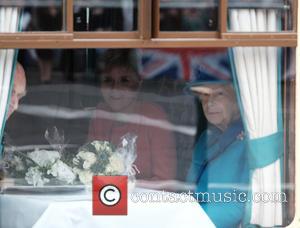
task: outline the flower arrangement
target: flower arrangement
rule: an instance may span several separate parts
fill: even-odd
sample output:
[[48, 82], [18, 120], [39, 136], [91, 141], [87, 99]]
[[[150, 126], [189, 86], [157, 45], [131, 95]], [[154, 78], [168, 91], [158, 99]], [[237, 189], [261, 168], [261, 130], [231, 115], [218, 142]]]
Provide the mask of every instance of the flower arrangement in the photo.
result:
[[79, 182], [85, 185], [90, 185], [92, 182], [92, 177], [95, 175], [128, 175], [130, 180], [134, 180], [135, 172], [133, 163], [136, 158], [136, 136], [128, 134], [122, 137], [120, 146], [116, 147], [107, 141], [100, 141], [96, 140], [81, 146], [77, 152], [71, 154], [65, 151], [65, 147], [63, 144], [63, 135], [60, 135], [57, 129], [55, 127], [53, 136], [50, 138], [48, 130], [44, 135], [54, 150], [44, 150], [36, 149], [33, 151], [25, 153], [14, 151], [7, 156], [7, 173], [14, 178], [20, 178], [26, 181], [26, 184], [40, 187], [48, 184], [55, 185], [71, 185]]
[[73, 172], [72, 167], [67, 164], [64, 158], [63, 153], [65, 148], [64, 143], [64, 137], [63, 133], [59, 133], [58, 129], [54, 127], [52, 131], [46, 130], [45, 135], [46, 140], [48, 141], [52, 148], [52, 150], [46, 150], [37, 148], [33, 151], [28, 152], [26, 153], [15, 150], [5, 154], [6, 170], [9, 176], [14, 178], [18, 178], [21, 182], [25, 180], [27, 184], [39, 187], [51, 182], [53, 184], [60, 185], [69, 184], [73, 184], [76, 178], [76, 174]]
[[35, 166], [31, 166], [28, 170], [25, 175], [25, 179], [27, 183], [36, 186], [41, 186], [49, 182], [52, 177], [64, 184], [72, 184], [76, 178], [76, 176], [70, 167], [62, 161], [60, 159], [60, 154], [56, 151], [36, 150], [36, 151], [28, 153], [28, 157], [32, 159], [36, 164]]
[[8, 165], [7, 169], [10, 176], [17, 178], [24, 178], [27, 184], [35, 186], [42, 186], [50, 182], [50, 180], [55, 179], [56, 184], [72, 184], [76, 178], [76, 176], [71, 167], [61, 160], [61, 155], [58, 151], [42, 150], [37, 149], [33, 151], [25, 154], [20, 152], [15, 152], [9, 157], [12, 157], [8, 161]]
[[136, 138], [138, 137], [128, 134], [123, 136], [121, 140], [121, 144], [116, 148], [110, 142], [106, 141], [99, 141], [95, 140], [81, 147], [76, 155], [73, 159], [74, 169], [73, 167], [74, 172], [78, 175], [80, 182], [84, 184], [91, 184], [93, 175], [125, 175], [129, 176], [130, 180], [133, 180], [136, 172], [136, 168], [133, 164], [136, 158]]

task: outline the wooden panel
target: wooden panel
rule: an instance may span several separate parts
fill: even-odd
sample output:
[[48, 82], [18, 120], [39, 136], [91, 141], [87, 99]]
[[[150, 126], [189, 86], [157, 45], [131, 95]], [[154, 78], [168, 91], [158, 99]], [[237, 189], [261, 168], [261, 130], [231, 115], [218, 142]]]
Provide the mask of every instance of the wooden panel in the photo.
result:
[[275, 39], [288, 39], [286, 40], [293, 39], [297, 39], [297, 33], [293, 32], [287, 32], [269, 33], [246, 33], [248, 32], [242, 33], [238, 32], [232, 33], [234, 32], [230, 33], [229, 32], [227, 33], [223, 33], [222, 38], [227, 39], [266, 39], [270, 41], [268, 42], [271, 42]]
[[153, 0], [152, 16], [153, 16], [152, 32], [153, 38], [157, 38], [159, 37], [160, 29], [160, 0]]
[[47, 40], [45, 41], [52, 40], [58, 40], [56, 41], [63, 40], [72, 40], [73, 38], [73, 33], [59, 32], [20, 32], [16, 33], [0, 33], [0, 44], [4, 41], [15, 42], [13, 41], [20, 42], [30, 42], [33, 44], [38, 40]]
[[0, 40], [0, 48], [173, 48], [184, 47], [188, 48], [197, 47], [213, 48], [220, 47], [248, 46], [273, 46], [292, 47], [296, 47], [297, 43], [297, 39], [274, 39], [270, 40], [266, 39], [232, 39], [230, 40], [222, 39], [158, 39], [144, 40], [138, 39], [79, 39], [67, 40], [69, 39], [50, 40], [46, 37], [45, 39], [35, 40], [18, 39], [14, 40], [10, 39], [4, 40]]
[[298, 0], [291, 0], [293, 1], [292, 8], [293, 8], [292, 10], [293, 16], [292, 14], [293, 18], [293, 23], [292, 21], [293, 25], [292, 25], [293, 27], [293, 31], [296, 32], [297, 32], [297, 29], [298, 25], [297, 27], [298, 17], [297, 19], [298, 15], [297, 13], [298, 5]]
[[219, 21], [218, 20], [219, 25], [219, 29], [220, 37], [223, 37], [223, 33], [226, 33], [227, 31], [227, 22], [228, 6], [228, 0], [219, 0], [219, 13], [218, 17]]
[[73, 32], [74, 28], [72, 27], [74, 27], [73, 20], [74, 15], [73, 8], [74, 7], [73, 4], [73, 0], [67, 0], [66, 3], [66, 8], [64, 20], [66, 21], [66, 28], [67, 32]]
[[152, 6], [152, 1], [150, 0], [140, 0], [139, 3], [138, 20], [138, 24], [139, 28], [140, 38], [144, 40], [148, 40], [151, 39], [152, 33], [152, 24], [151, 20]]
[[77, 39], [138, 39], [139, 37], [139, 33], [137, 32], [74, 32], [74, 38]]
[[219, 33], [217, 32], [195, 32], [189, 31], [191, 32], [160, 32], [158, 38], [217, 38], [219, 37]]

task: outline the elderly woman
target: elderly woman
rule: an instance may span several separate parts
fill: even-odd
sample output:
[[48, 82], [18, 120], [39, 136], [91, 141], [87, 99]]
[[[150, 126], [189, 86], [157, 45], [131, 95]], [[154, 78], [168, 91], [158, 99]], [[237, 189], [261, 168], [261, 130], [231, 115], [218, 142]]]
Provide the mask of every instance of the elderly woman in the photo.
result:
[[248, 184], [249, 180], [249, 172], [245, 147], [245, 142], [243, 138], [243, 126], [233, 87], [230, 79], [221, 81], [203, 81], [189, 85], [189, 89], [197, 96], [201, 103], [203, 108], [204, 114], [208, 122], [208, 127], [200, 136], [197, 141], [194, 152], [192, 164], [189, 171], [188, 177], [188, 181], [196, 184], [194, 196], [217, 227], [231, 227], [229, 228], [238, 227], [243, 217], [245, 204], [247, 196], [245, 188]]

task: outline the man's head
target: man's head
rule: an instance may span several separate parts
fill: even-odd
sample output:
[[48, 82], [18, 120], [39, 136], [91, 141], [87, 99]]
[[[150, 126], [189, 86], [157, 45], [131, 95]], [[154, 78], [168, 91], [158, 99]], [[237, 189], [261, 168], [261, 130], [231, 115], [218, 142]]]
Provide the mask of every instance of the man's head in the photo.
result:
[[18, 109], [20, 99], [26, 94], [26, 81], [25, 72], [21, 64], [19, 63], [17, 63], [17, 64], [14, 77], [13, 87], [11, 95], [10, 103], [8, 112], [7, 119], [12, 115], [14, 111]]
[[240, 119], [240, 114], [236, 99], [235, 93], [231, 83], [225, 84], [210, 84], [203, 86], [196, 86], [190, 88], [198, 97], [201, 101], [204, 113], [209, 123], [210, 123], [217, 127], [223, 131], [234, 121]]

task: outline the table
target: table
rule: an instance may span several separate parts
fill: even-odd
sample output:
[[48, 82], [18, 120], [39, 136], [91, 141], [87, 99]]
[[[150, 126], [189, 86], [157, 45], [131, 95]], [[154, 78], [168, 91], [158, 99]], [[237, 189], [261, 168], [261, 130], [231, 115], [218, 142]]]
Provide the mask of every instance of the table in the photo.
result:
[[[61, 228], [94, 227], [98, 228], [141, 227], [145, 228], [164, 227], [179, 227], [188, 226], [189, 228], [196, 227], [204, 227], [206, 228], [215, 227], [211, 221], [197, 202], [184, 201], [176, 202], [163, 202], [155, 200], [157, 202], [144, 202], [146, 198], [140, 197], [146, 194], [153, 193], [168, 196], [169, 192], [156, 191], [145, 189], [137, 188], [132, 192], [128, 194], [128, 216], [92, 216], [92, 209], [91, 192], [86, 190], [71, 193], [39, 194], [23, 194], [25, 193], [3, 194], [0, 195], [0, 227], [5, 228], [25, 228], [29, 227], [40, 228], [50, 228], [57, 227]], [[178, 199], [182, 199], [181, 195], [173, 193]], [[144, 199], [143, 202], [138, 201], [140, 199]]]

